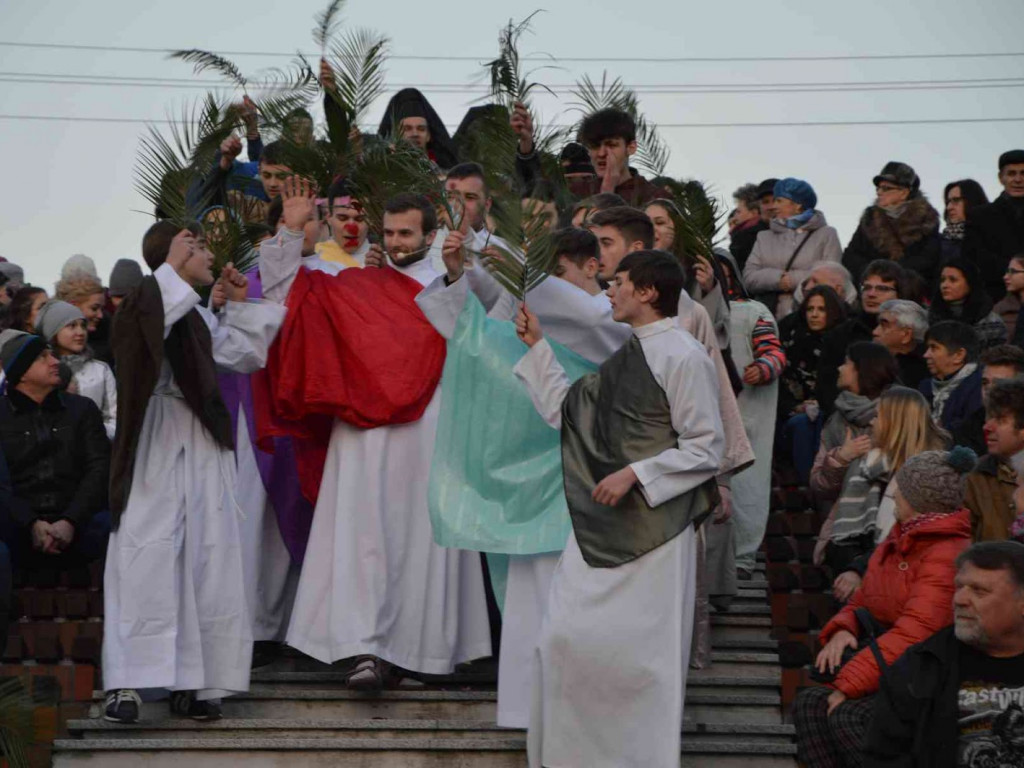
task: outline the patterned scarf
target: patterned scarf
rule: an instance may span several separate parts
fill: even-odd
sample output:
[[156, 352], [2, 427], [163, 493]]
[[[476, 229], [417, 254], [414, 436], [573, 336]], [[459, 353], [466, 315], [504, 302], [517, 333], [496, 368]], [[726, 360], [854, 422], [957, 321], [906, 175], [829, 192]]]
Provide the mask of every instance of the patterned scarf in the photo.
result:
[[950, 378], [943, 380], [932, 378], [933, 391], [932, 414], [933, 418], [937, 423], [941, 423], [942, 414], [946, 404], [951, 395], [960, 384], [964, 380], [974, 373], [977, 368], [977, 363], [968, 363]]
[[868, 454], [856, 460], [847, 470], [840, 495], [836, 503], [831, 540], [836, 542], [856, 538], [877, 529], [877, 516], [879, 507], [891, 476], [890, 466], [886, 455], [880, 449], [872, 449]]
[[949, 223], [942, 234], [944, 239], [956, 241], [962, 241], [964, 238], [966, 221], [959, 221], [961, 222]]
[[901, 537], [907, 534], [911, 531], [926, 525], [936, 520], [948, 517], [946, 513], [922, 513], [917, 515], [909, 520], [902, 522], [897, 522], [898, 530], [897, 538]]

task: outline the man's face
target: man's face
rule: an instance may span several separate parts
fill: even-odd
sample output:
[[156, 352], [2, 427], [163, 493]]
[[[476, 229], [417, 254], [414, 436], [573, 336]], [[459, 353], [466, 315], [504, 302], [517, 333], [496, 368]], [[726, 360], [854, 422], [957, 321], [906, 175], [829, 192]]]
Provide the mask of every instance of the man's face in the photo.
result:
[[595, 280], [598, 270], [598, 262], [596, 258], [589, 258], [582, 267], [576, 264], [571, 258], [564, 256], [559, 256], [557, 264], [553, 272], [554, 276], [562, 279], [580, 288], [588, 291], [595, 284]]
[[737, 199], [735, 202], [735, 218], [738, 226], [760, 218], [760, 211], [748, 208], [745, 202]]
[[619, 322], [630, 323], [640, 319], [644, 304], [649, 303], [656, 293], [652, 288], [637, 289], [631, 281], [627, 272], [617, 272], [613, 277], [606, 292], [611, 304], [613, 312], [613, 319]]
[[639, 250], [636, 248], [632, 248], [619, 229], [611, 226], [593, 226], [589, 228], [598, 240], [599, 246], [599, 276], [610, 283], [615, 277], [615, 271], [623, 258], [632, 250]]
[[940, 378], [945, 378], [954, 374], [962, 368], [965, 363], [966, 352], [963, 348], [952, 352], [937, 341], [929, 340], [924, 355], [928, 369], [932, 376]]
[[445, 186], [448, 197], [458, 216], [460, 209], [467, 218], [472, 229], [479, 231], [483, 229], [486, 223], [486, 216], [492, 201], [487, 197], [483, 180], [477, 177], [469, 177], [462, 179], [446, 179]]
[[214, 281], [212, 270], [214, 256], [207, 248], [207, 242], [205, 236], [200, 236], [196, 238], [192, 254], [182, 267], [181, 275], [184, 280], [194, 287], [211, 285]]
[[296, 115], [287, 119], [285, 123], [285, 131], [292, 142], [299, 146], [306, 146], [312, 143], [313, 139], [313, 122], [311, 118], [300, 115]]
[[1018, 371], [1011, 365], [985, 365], [982, 369], [982, 391], [983, 397], [987, 397], [989, 390], [994, 383], [1004, 380], [1010, 380], [1018, 377]]
[[776, 211], [775, 198], [771, 193], [760, 198], [760, 206], [761, 210], [760, 214], [762, 222], [769, 223], [775, 216]]
[[955, 635], [961, 642], [982, 650], [993, 647], [1005, 645], [1014, 638], [1019, 638], [1024, 631], [1024, 591], [1014, 583], [1010, 571], [1006, 569], [986, 570], [966, 562], [959, 570], [955, 578], [954, 609]]
[[423, 214], [418, 210], [410, 210], [399, 213], [385, 213], [383, 221], [384, 247], [395, 266], [405, 267], [424, 259], [436, 233], [432, 232], [424, 234], [422, 230]]
[[36, 359], [23, 375], [19, 383], [42, 389], [58, 387], [60, 381], [58, 360], [50, 349], [45, 349]]
[[1007, 194], [1014, 198], [1024, 197], [1024, 164], [1008, 164], [999, 172], [999, 179]]
[[558, 219], [558, 211], [555, 202], [546, 202], [530, 198], [525, 198], [521, 202], [524, 220], [528, 221], [532, 219], [539, 220], [544, 232], [549, 232], [557, 227]]
[[426, 150], [427, 146], [431, 140], [431, 135], [426, 118], [422, 117], [408, 117], [401, 120], [399, 124], [400, 137], [405, 140], [421, 149]]
[[904, 202], [909, 198], [910, 192], [908, 188], [897, 185], [885, 180], [881, 180], [876, 186], [876, 206], [883, 208], [887, 208], [898, 205]]
[[986, 420], [984, 424], [984, 435], [988, 453], [1007, 459], [1024, 450], [1024, 429], [1017, 427], [1012, 413], [1003, 413], [1001, 414], [986, 414]]
[[896, 354], [904, 351], [913, 344], [913, 333], [912, 329], [899, 326], [891, 312], [881, 312], [876, 326], [873, 332], [873, 337], [876, 342], [886, 347], [891, 353]]
[[861, 285], [861, 305], [866, 314], [878, 314], [880, 307], [884, 302], [897, 297], [897, 289], [895, 281], [888, 281], [874, 275], [868, 274], [864, 279]]
[[603, 177], [609, 167], [617, 175], [624, 175], [627, 167], [629, 157], [635, 153], [637, 146], [635, 140], [627, 143], [625, 139], [621, 138], [607, 138], [596, 144], [588, 147], [591, 162], [598, 176]]
[[267, 196], [271, 200], [280, 196], [284, 183], [293, 173], [291, 169], [284, 165], [279, 165], [260, 163], [260, 179], [263, 185], [264, 191]]
[[334, 241], [347, 252], [352, 253], [359, 249], [365, 241], [368, 234], [368, 225], [365, 214], [362, 209], [350, 198], [336, 198], [332, 201], [333, 205], [332, 212], [328, 220], [328, 225]]

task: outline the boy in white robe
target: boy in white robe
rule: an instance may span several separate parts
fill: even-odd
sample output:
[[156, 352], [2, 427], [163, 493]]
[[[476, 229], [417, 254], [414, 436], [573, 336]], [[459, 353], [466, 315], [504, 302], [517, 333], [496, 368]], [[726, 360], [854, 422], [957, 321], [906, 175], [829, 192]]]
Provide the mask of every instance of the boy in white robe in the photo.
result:
[[561, 427], [567, 498], [574, 530], [556, 570], [534, 664], [534, 692], [528, 741], [530, 767], [587, 768], [631, 766], [678, 767], [683, 704], [693, 619], [696, 554], [694, 527], [719, 501], [714, 481], [725, 445], [718, 407], [715, 368], [705, 349], [673, 320], [684, 279], [679, 264], [666, 254], [641, 250], [620, 261], [609, 293], [615, 318], [632, 326], [634, 336], [594, 374], [571, 386], [543, 336], [536, 316], [525, 306], [516, 319], [520, 337], [531, 348], [516, 367], [541, 415], [554, 427]]
[[105, 718], [114, 722], [130, 723], [138, 720], [140, 701], [135, 688], [170, 688], [172, 713], [203, 720], [220, 718], [220, 696], [248, 689], [253, 634], [245, 599], [230, 418], [217, 387], [215, 364], [237, 372], [250, 373], [265, 365], [268, 349], [285, 317], [285, 310], [276, 304], [245, 301], [247, 280], [229, 264], [220, 279], [228, 300], [220, 320], [202, 306], [194, 288], [212, 283], [212, 259], [198, 225], [182, 232], [169, 221], [155, 223], [143, 238], [143, 255], [154, 272], [127, 296], [116, 315], [113, 336], [119, 386], [119, 419], [112, 464], [110, 498], [115, 530], [110, 535], [104, 580], [105, 624], [103, 671], [107, 697]]

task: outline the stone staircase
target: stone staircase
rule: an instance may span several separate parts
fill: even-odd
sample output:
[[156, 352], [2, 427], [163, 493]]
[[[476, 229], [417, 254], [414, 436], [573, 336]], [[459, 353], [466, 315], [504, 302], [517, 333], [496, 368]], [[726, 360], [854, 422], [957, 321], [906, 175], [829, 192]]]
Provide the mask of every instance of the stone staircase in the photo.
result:
[[[207, 724], [169, 716], [166, 701], [144, 704], [140, 723], [132, 727], [106, 723], [102, 718], [102, 700], [98, 693], [87, 718], [67, 721], [68, 737], [54, 742], [54, 765], [59, 768], [101, 764], [106, 768], [145, 764], [148, 768], [243, 765], [249, 768], [320, 766], [371, 768], [395, 767], [520, 768], [526, 764], [525, 732], [495, 726], [496, 696], [493, 675], [482, 674], [431, 678], [419, 686], [372, 695], [344, 689], [340, 665], [326, 666], [292, 652], [270, 665], [254, 671], [250, 693], [224, 700], [224, 720]], [[741, 592], [727, 613], [712, 613], [713, 664], [705, 670], [691, 670], [688, 679], [681, 765], [690, 768], [794, 768], [793, 728], [784, 722], [780, 694], [781, 672], [771, 633], [771, 614], [762, 564], [753, 581], [743, 582]], [[623, 715], [628, 717], [628, 702], [623, 702]]]

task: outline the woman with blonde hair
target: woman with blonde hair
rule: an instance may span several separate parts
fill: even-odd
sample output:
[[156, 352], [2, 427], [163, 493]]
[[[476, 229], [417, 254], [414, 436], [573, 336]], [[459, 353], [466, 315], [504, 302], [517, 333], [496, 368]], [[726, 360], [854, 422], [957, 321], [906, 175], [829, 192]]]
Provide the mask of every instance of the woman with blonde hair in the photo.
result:
[[880, 396], [876, 418], [871, 422], [871, 434], [854, 437], [851, 432], [838, 451], [831, 452], [816, 470], [818, 487], [835, 491], [837, 497], [828, 519], [819, 534], [814, 556], [815, 564], [827, 563], [838, 576], [832, 588], [838, 599], [846, 600], [860, 583], [860, 578], [875, 544], [884, 539], [895, 522], [895, 473], [912, 457], [929, 450], [942, 450], [948, 447], [951, 436], [932, 419], [929, 405], [921, 393], [903, 386], [893, 386]]
[[82, 313], [86, 321], [86, 326], [89, 333], [94, 333], [103, 317], [103, 309], [105, 301], [105, 291], [100, 281], [84, 273], [80, 273], [75, 276], [61, 279], [55, 286], [55, 298], [77, 307]]

